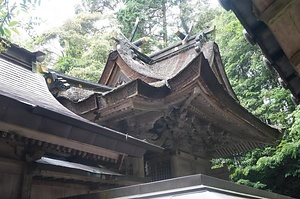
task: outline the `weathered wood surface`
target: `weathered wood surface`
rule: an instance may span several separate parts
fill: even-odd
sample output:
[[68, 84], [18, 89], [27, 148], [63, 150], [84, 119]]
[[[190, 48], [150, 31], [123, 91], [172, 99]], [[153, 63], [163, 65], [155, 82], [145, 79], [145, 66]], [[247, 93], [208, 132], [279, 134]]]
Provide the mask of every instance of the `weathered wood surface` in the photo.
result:
[[300, 2], [297, 0], [245, 0], [241, 5], [240, 0], [228, 0], [222, 1], [225, 9], [233, 11], [244, 27], [250, 40], [259, 45], [267, 61], [268, 67], [274, 68], [278, 73], [286, 86], [292, 93], [296, 103], [300, 103], [300, 31]]
[[[108, 72], [112, 66], [123, 72], [129, 80], [123, 86], [111, 85], [109, 86], [117, 86], [114, 90], [98, 96], [99, 109], [91, 111], [95, 114], [92, 120], [101, 124], [148, 141], [171, 150], [181, 150], [202, 157], [223, 157], [244, 152], [251, 149], [274, 143], [280, 136], [279, 132], [265, 124], [252, 115], [239, 104], [226, 76], [217, 46], [213, 43], [208, 43], [202, 47], [202, 52], [197, 53], [194, 48], [187, 48], [182, 52], [173, 53], [172, 48], [168, 49], [170, 56], [160, 57], [160, 61], [150, 64], [146, 64], [139, 60], [134, 60], [125, 51], [116, 51], [112, 53], [116, 59], [106, 67]], [[118, 82], [118, 76], [111, 71], [105, 79], [109, 79], [113, 82]], [[153, 78], [157, 79], [155, 83]]]
[[[147, 149], [162, 151], [162, 149], [153, 145], [124, 134], [112, 130], [96, 124], [77, 115], [60, 104], [52, 95], [49, 91], [44, 79], [40, 74], [31, 71], [19, 65], [11, 63], [3, 59], [0, 59], [0, 107], [0, 122], [11, 125], [9, 131], [18, 131], [22, 136], [27, 137], [26, 132], [35, 132], [34, 137], [27, 135], [31, 138], [38, 137], [43, 137], [43, 141], [54, 139], [62, 139], [60, 143], [62, 147], [69, 145], [68, 147], [76, 150], [80, 150], [85, 146], [95, 148], [103, 149], [116, 155], [121, 154], [126, 154], [136, 156], [141, 156], [145, 153]], [[22, 130], [25, 126], [26, 130]], [[52, 144], [57, 144], [52, 142]]]
[[133, 185], [139, 182], [137, 179], [131, 178], [127, 178], [123, 176], [114, 176], [107, 174], [100, 175], [96, 173], [83, 171], [83, 170], [39, 163], [30, 162], [30, 164], [24, 161], [5, 158], [0, 158], [0, 199], [18, 199], [22, 198], [27, 199], [46, 198], [53, 199], [98, 191], [100, 190], [128, 185]]

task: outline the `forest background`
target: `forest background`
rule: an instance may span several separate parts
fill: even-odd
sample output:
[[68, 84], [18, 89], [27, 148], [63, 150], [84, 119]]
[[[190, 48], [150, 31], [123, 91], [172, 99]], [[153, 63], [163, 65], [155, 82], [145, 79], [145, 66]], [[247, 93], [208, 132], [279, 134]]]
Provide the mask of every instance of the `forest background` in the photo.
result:
[[219, 6], [212, 6], [208, 0], [83, 0], [74, 7], [74, 17], [67, 20], [60, 26], [41, 33], [37, 30], [43, 22], [39, 17], [31, 17], [26, 21], [19, 21], [20, 15], [30, 15], [32, 10], [38, 9], [43, 0], [23, 0], [20, 4], [16, 1], [0, 0], [0, 35], [30, 50], [41, 50], [47, 54], [44, 64], [53, 69], [69, 75], [95, 82], [99, 79], [109, 52], [113, 47], [114, 42], [113, 37], [129, 37], [138, 16], [140, 22], [134, 40], [144, 37], [148, 37], [148, 42], [142, 48], [143, 52], [148, 54], [178, 41], [174, 33], [178, 30], [183, 31], [193, 24], [192, 35], [201, 33], [206, 28], [215, 26], [215, 31], [209, 35], [209, 40], [215, 40], [219, 47], [227, 75], [234, 90], [242, 106], [263, 121], [282, 130], [283, 136], [275, 146], [269, 146], [242, 154], [237, 154], [233, 157], [212, 160], [214, 168], [226, 166], [232, 172], [231, 178], [234, 182], [298, 198], [300, 194], [300, 112], [298, 107], [292, 102], [289, 91], [284, 89], [277, 80], [278, 76], [273, 69], [265, 66], [262, 53], [258, 47], [250, 45], [244, 38], [242, 32], [243, 28], [232, 12], [227, 12]]

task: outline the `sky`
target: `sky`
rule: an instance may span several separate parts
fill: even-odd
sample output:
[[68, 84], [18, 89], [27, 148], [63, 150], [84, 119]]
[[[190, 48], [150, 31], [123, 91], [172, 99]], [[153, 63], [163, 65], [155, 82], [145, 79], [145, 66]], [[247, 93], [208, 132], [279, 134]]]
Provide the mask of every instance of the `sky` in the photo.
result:
[[80, 4], [81, 0], [41, 0], [41, 5], [36, 8], [36, 10], [31, 13], [32, 14], [30, 15], [39, 16], [43, 19], [44, 23], [45, 24], [42, 24], [40, 28], [43, 30], [46, 30], [50, 28], [57, 27], [63, 24], [64, 21], [73, 16], [74, 16], [74, 6], [78, 4]]
[[[43, 22], [38, 26], [33, 30], [38, 36], [45, 32], [54, 28], [62, 25], [66, 20], [71, 18], [75, 16], [74, 9], [75, 5], [81, 4], [81, 0], [41, 0], [41, 4], [34, 10], [29, 11], [29, 13], [24, 13], [19, 16], [19, 20], [23, 21], [28, 22], [30, 17], [40, 17]], [[14, 41], [20, 44], [27, 41], [31, 38], [30, 37], [25, 30], [19, 29], [21, 35], [14, 35]], [[210, 0], [213, 7], [219, 5], [218, 0]], [[49, 48], [59, 45], [51, 44]], [[11, 0], [17, 2], [22, 0]], [[31, 49], [34, 50], [42, 50], [40, 49]], [[59, 52], [62, 49], [58, 49]], [[22, 37], [19, 36], [22, 35]]]
[[[57, 27], [63, 24], [64, 21], [73, 16], [74, 16], [74, 6], [78, 4], [80, 4], [81, 0], [41, 0], [41, 5], [34, 11], [30, 14], [36, 16], [40, 16], [44, 21], [44, 23], [39, 27], [41, 32], [54, 27]], [[212, 4], [212, 6], [214, 6], [218, 5], [218, 0], [210, 0]]]

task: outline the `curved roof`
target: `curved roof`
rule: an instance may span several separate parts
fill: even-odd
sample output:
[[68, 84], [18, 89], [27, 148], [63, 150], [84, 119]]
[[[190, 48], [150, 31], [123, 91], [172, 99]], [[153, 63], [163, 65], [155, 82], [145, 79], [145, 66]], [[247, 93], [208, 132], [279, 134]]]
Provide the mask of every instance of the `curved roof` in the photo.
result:
[[[217, 45], [212, 42], [204, 43], [200, 52], [196, 52], [194, 48], [195, 44], [195, 38], [190, 40], [186, 45], [176, 46], [152, 57], [154, 62], [148, 63], [131, 57], [132, 55], [123, 49], [118, 50], [111, 53], [100, 82], [115, 88], [105, 93], [97, 94], [96, 100], [99, 106], [91, 111], [83, 111], [81, 115], [108, 127], [130, 133], [135, 136], [157, 145], [173, 150], [181, 150], [197, 156], [208, 157], [223, 157], [241, 153], [254, 148], [275, 143], [281, 135], [278, 131], [265, 124], [251, 114], [239, 104], [229, 83], [223, 67]], [[82, 102], [68, 108], [78, 110], [84, 108], [84, 103]]]

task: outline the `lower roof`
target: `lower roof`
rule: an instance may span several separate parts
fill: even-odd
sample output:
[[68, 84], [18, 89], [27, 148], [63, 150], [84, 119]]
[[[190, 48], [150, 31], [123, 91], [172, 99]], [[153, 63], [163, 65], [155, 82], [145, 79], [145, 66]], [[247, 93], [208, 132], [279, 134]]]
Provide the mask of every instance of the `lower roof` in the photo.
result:
[[267, 191], [261, 190], [256, 189], [242, 185], [238, 185], [231, 182], [211, 177], [205, 175], [197, 174], [199, 175], [186, 176], [172, 179], [149, 183], [114, 189], [102, 191], [97, 193], [75, 196], [66, 198], [71, 199], [98, 199], [102, 198], [121, 199], [133, 199], [137, 198], [144, 199], [152, 199], [157, 198], [164, 199], [168, 199], [199, 198], [211, 198], [218, 199], [216, 198], [233, 199], [244, 199], [248, 198], [257, 199], [267, 198], [278, 199], [287, 199], [292, 197], [290, 197], [273, 193]]
[[46, 165], [51, 165], [55, 166], [62, 167], [84, 171], [92, 174], [93, 175], [99, 175], [118, 176], [123, 176], [123, 175], [107, 169], [98, 167], [89, 166], [77, 163], [61, 160], [45, 157], [43, 157], [35, 162]]
[[131, 177], [123, 175], [111, 170], [104, 167], [97, 166], [97, 167], [65, 161], [46, 157], [42, 157], [42, 158], [36, 161], [35, 168], [33, 172], [33, 180], [38, 181], [57, 183], [61, 182], [65, 184], [83, 184], [98, 187], [101, 183], [101, 188], [106, 189], [118, 187], [123, 186], [128, 186], [138, 184], [144, 182], [148, 182], [148, 180], [143, 178]]
[[13, 62], [13, 58], [7, 59], [5, 52], [0, 55], [0, 120], [1, 124], [0, 131], [15, 132], [22, 136], [37, 139], [54, 144], [58, 142], [62, 146], [72, 147], [77, 150], [83, 150], [96, 155], [102, 153], [111, 156], [108, 154], [121, 154], [135, 156], [139, 157], [143, 156], [146, 151], [162, 152], [163, 149], [152, 144], [146, 142], [102, 126], [98, 125], [79, 116], [70, 111], [60, 104], [52, 95], [49, 91], [45, 81], [41, 74], [32, 72], [31, 68], [25, 67], [17, 62]]

